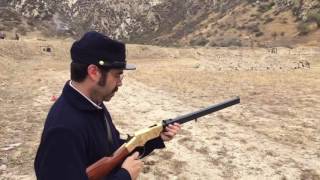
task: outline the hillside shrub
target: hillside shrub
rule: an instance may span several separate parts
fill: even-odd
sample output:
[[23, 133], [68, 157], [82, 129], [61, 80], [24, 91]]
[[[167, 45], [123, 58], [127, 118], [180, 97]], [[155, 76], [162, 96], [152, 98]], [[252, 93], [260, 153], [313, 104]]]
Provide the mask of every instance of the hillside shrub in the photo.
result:
[[319, 28], [320, 26], [320, 11], [315, 11], [317, 12], [312, 12], [307, 15], [307, 21], [316, 22]]
[[248, 3], [256, 3], [257, 0], [247, 0]]
[[213, 40], [209, 42], [208, 45], [208, 46], [213, 47], [215, 47], [219, 45]]
[[209, 41], [209, 40], [201, 36], [199, 36], [194, 38], [190, 41], [190, 45], [195, 46], [205, 46]]
[[265, 20], [264, 24], [266, 24], [272, 22], [274, 19], [270, 17], [269, 17]]
[[259, 12], [263, 13], [268, 11], [272, 9], [272, 8], [275, 4], [275, 2], [271, 2], [266, 4], [261, 4], [258, 9]]
[[242, 45], [242, 43], [240, 39], [232, 37], [223, 37], [225, 38], [220, 38], [212, 40], [208, 43], [208, 46], [215, 47], [227, 47], [234, 46], [241, 47]]
[[291, 0], [292, 4], [292, 12], [294, 16], [298, 16], [300, 19], [299, 15], [303, 12], [303, 6], [304, 2], [301, 0]]
[[271, 34], [272, 38], [276, 39], [277, 35], [278, 36], [277, 32], [274, 32]]
[[276, 10], [273, 14], [275, 15], [273, 16], [277, 16], [282, 12], [280, 10]]
[[260, 31], [254, 34], [256, 35], [254, 36], [259, 37], [264, 35], [264, 33]]
[[313, 30], [312, 29], [311, 27], [310, 29], [309, 23], [305, 22], [300, 22], [302, 23], [298, 24], [298, 28], [297, 26], [300, 35], [306, 35]]
[[288, 19], [287, 18], [283, 18], [282, 20], [281, 18], [281, 23], [284, 24], [288, 24], [288, 20], [287, 22]]
[[248, 25], [247, 28], [249, 32], [254, 33], [260, 32], [259, 25], [260, 24], [250, 24], [252, 25]]
[[223, 40], [220, 44], [221, 47], [238, 46], [241, 47], [242, 45], [241, 41], [239, 39], [235, 38], [227, 38]]
[[21, 26], [17, 28], [19, 29], [16, 31], [22, 35], [26, 35], [27, 33], [26, 27], [25, 29], [23, 26]]

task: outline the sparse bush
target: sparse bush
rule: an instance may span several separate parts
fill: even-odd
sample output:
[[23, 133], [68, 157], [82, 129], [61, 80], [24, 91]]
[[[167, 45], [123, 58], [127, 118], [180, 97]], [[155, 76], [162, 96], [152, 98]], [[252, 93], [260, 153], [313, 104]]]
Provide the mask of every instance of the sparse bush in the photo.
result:
[[297, 28], [298, 28], [298, 30], [300, 33], [300, 35], [304, 35], [308, 34], [311, 30], [311, 29], [308, 23], [304, 22], [303, 22], [299, 24]]
[[256, 33], [255, 36], [258, 37], [265, 35], [264, 34], [264, 33], [260, 31]]
[[292, 10], [293, 15], [298, 17], [300, 13], [301, 8], [299, 7], [293, 7]]
[[195, 30], [192, 28], [186, 28], [182, 31], [187, 34], [194, 32], [193, 31]]
[[272, 8], [275, 4], [275, 2], [271, 2], [266, 4], [261, 4], [258, 9], [259, 12], [263, 13], [268, 11], [272, 9]]
[[242, 46], [242, 41], [237, 38], [217, 38], [219, 39], [211, 40], [208, 44], [209, 46], [214, 47], [223, 47], [238, 46]]
[[260, 30], [258, 24], [250, 24], [252, 25], [248, 25], [247, 27], [249, 31], [249, 32], [254, 33], [260, 32]]
[[281, 18], [281, 23], [283, 24], [287, 24], [288, 22], [287, 21], [288, 19], [287, 18], [283, 18], [282, 20]]
[[250, 17], [256, 17], [259, 16], [255, 14], [251, 14]]
[[283, 36], [285, 35], [285, 32], [281, 32], [280, 35]]
[[26, 35], [27, 34], [27, 30], [23, 27], [18, 27], [18, 28], [17, 32], [21, 34], [22, 35]]
[[282, 12], [280, 10], [276, 10], [273, 14], [275, 15], [273, 16], [277, 16]]
[[278, 36], [277, 32], [273, 32], [271, 35], [274, 39]]
[[210, 41], [203, 37], [196, 37], [190, 41], [190, 45], [195, 46], [204, 46]]
[[307, 21], [314, 22], [316, 22], [319, 28], [320, 26], [320, 11], [318, 11], [314, 12], [316, 11], [312, 12], [307, 15]]
[[228, 46], [242, 46], [242, 44], [240, 40], [235, 38], [231, 38], [231, 39], [226, 40], [225, 45]]
[[214, 41], [210, 41], [208, 44], [209, 46], [214, 47], [218, 46], [218, 44]]
[[223, 47], [238, 46], [242, 46], [242, 44], [240, 40], [236, 38], [227, 38], [223, 39], [220, 43], [220, 46]]
[[244, 25], [240, 25], [236, 27], [237, 30], [241, 30], [245, 29], [245, 26]]
[[266, 24], [272, 22], [274, 19], [270, 17], [269, 17], [265, 20], [264, 24]]
[[248, 3], [256, 3], [256, 0], [247, 0]]
[[225, 28], [227, 26], [224, 24], [220, 24], [219, 27], [221, 29]]
[[27, 20], [27, 24], [31, 26], [35, 26], [35, 23], [31, 20]]

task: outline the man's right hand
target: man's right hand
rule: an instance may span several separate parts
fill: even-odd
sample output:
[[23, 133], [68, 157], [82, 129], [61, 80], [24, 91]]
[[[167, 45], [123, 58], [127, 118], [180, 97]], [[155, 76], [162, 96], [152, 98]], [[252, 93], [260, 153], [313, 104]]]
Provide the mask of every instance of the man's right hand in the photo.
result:
[[143, 163], [139, 158], [139, 154], [140, 153], [136, 152], [135, 153], [128, 157], [126, 159], [122, 165], [122, 168], [126, 169], [129, 173], [132, 179], [132, 180], [136, 180], [138, 176], [142, 169]]

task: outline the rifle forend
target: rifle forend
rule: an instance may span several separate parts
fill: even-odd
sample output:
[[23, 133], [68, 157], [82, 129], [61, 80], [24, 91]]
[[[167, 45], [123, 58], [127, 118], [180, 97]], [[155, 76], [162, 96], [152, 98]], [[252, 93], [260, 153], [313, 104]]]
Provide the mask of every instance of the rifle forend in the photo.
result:
[[117, 149], [111, 157], [104, 157], [88, 167], [86, 170], [86, 172], [90, 180], [98, 180], [104, 177], [111, 172], [114, 168], [122, 163], [125, 159], [135, 148], [144, 146], [146, 142], [155, 138], [159, 137], [161, 133], [168, 124], [178, 123], [182, 124], [189, 121], [194, 120], [198, 118], [214, 112], [236, 104], [240, 103], [240, 97], [234, 98], [221, 103], [214, 105], [208, 107], [182, 116], [177, 117], [173, 119], [164, 120], [160, 123], [149, 127], [136, 132], [132, 138], [128, 142], [124, 143], [121, 147]]

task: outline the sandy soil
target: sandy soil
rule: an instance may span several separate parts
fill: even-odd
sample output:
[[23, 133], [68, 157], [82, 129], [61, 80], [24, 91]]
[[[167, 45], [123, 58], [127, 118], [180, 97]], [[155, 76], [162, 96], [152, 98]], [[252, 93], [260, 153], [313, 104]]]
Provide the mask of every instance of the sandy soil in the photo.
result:
[[[128, 50], [128, 60], [138, 66], [137, 71], [127, 72], [121, 89], [111, 102], [106, 103], [120, 131], [126, 135], [165, 119], [172, 118], [236, 96], [241, 96], [241, 104], [229, 108], [184, 125], [180, 134], [172, 141], [167, 143], [167, 149], [156, 151], [144, 159], [145, 166], [139, 179], [301, 179], [320, 180], [320, 47], [303, 47], [291, 49], [281, 48], [274, 49], [226, 48], [163, 48], [151, 46], [129, 45]], [[32, 40], [24, 41], [13, 41], [7, 40], [0, 43], [0, 179], [34, 179], [33, 162], [46, 115], [53, 102], [51, 97], [60, 95], [62, 87], [69, 77], [69, 54], [70, 42], [57, 40], [45, 41]]]

